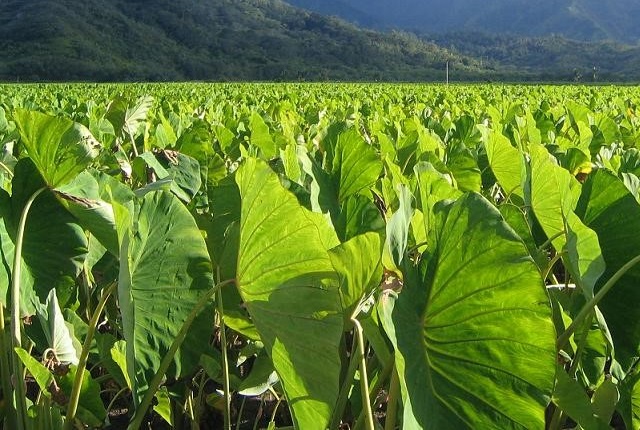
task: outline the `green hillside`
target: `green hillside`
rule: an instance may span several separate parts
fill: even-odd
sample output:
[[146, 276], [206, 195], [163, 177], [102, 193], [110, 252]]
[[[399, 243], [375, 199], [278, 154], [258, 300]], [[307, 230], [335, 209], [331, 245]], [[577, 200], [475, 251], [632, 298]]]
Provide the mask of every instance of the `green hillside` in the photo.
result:
[[491, 70], [481, 71], [477, 62], [463, 56], [454, 56], [434, 45], [400, 33], [382, 33], [361, 29], [338, 19], [300, 10], [278, 0], [85, 0], [30, 1], [20, 0], [4, 0], [0, 6], [0, 79], [8, 81], [57, 80], [150, 80], [154, 81], [175, 80], [414, 80], [444, 80], [444, 64], [449, 58], [460, 79], [484, 78]]
[[554, 80], [587, 82], [620, 81], [640, 81], [640, 48], [613, 42], [588, 42], [572, 40], [557, 36], [550, 36], [538, 38], [519, 37], [511, 35], [501, 35], [476, 32], [456, 32], [446, 34], [425, 36], [426, 40], [444, 46], [457, 53], [482, 59], [484, 65], [500, 68], [507, 75], [519, 75], [523, 78], [528, 76], [538, 80], [554, 81]]
[[357, 0], [334, 0], [323, 2], [316, 0], [287, 0], [292, 4], [327, 14], [336, 15], [363, 25], [373, 25], [380, 28], [400, 28], [421, 32], [479, 31], [497, 34], [511, 34], [534, 37], [560, 35], [570, 39], [589, 41], [610, 40], [632, 44], [640, 42], [640, 27], [636, 24], [640, 19], [640, 3], [635, 0], [541, 0], [537, 1], [517, 0]]

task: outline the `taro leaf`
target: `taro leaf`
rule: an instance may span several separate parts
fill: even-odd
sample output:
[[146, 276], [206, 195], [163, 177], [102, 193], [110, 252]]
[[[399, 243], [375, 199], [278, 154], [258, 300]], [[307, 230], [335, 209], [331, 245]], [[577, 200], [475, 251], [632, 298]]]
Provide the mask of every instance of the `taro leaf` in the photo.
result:
[[542, 145], [531, 145], [531, 189], [530, 202], [537, 219], [547, 236], [551, 239], [560, 233], [561, 237], [556, 237], [553, 242], [557, 252], [561, 251], [566, 241], [564, 237], [566, 217], [574, 208], [575, 198], [573, 189], [577, 188], [578, 184], [576, 180], [571, 177], [570, 173], [553, 162], [549, 153]]
[[362, 297], [367, 295], [371, 292], [380, 284], [382, 277], [381, 257], [382, 253], [382, 242], [378, 234], [370, 232], [356, 237], [330, 250], [329, 252], [332, 263], [340, 279], [340, 290], [345, 321], [349, 320], [352, 313]]
[[[101, 427], [107, 415], [103, 402], [100, 396], [101, 391], [100, 386], [92, 377], [88, 370], [84, 369], [82, 385], [80, 389], [80, 393], [77, 416], [82, 423], [90, 427]], [[56, 378], [58, 385], [67, 398], [70, 397], [77, 372], [77, 367], [73, 365], [69, 367], [69, 372], [62, 376]]]
[[494, 130], [487, 129], [483, 129], [483, 142], [491, 169], [507, 197], [512, 194], [523, 198], [524, 194], [522, 186], [526, 174], [523, 154], [511, 145], [509, 139], [499, 132]]
[[343, 329], [339, 290], [336, 285], [337, 280], [327, 249], [339, 243], [334, 233], [328, 229], [327, 222], [322, 215], [312, 213], [300, 206], [294, 196], [282, 188], [278, 178], [265, 163], [254, 159], [249, 159], [235, 172], [242, 199], [237, 276], [237, 284], [248, 310], [279, 376], [297, 428], [308, 429], [325, 429], [338, 396], [340, 365], [339, 345]]
[[333, 149], [333, 158], [331, 161], [331, 174], [335, 188], [338, 193], [338, 202], [344, 202], [348, 197], [368, 188], [376, 182], [382, 170], [383, 164], [379, 157], [373, 148], [365, 142], [364, 138], [360, 136], [354, 127], [340, 133], [337, 138], [337, 141]]
[[18, 109], [15, 114], [15, 119], [21, 136], [21, 140], [33, 162], [49, 186], [56, 187], [67, 183], [83, 170], [98, 156], [100, 145], [85, 127], [65, 118], [55, 117], [37, 112], [22, 110]]
[[393, 214], [386, 227], [386, 243], [385, 241], [383, 260], [385, 267], [390, 269], [401, 266], [407, 246], [408, 238], [411, 221], [414, 211], [412, 207], [413, 198], [408, 188], [404, 185], [400, 185], [397, 193], [400, 203], [399, 209]]
[[582, 222], [573, 212], [580, 191], [578, 182], [564, 169], [553, 162], [549, 153], [542, 145], [531, 144], [531, 186], [530, 203], [537, 219], [548, 238], [550, 238], [557, 252], [566, 251], [567, 257], [564, 261], [576, 284], [580, 285], [587, 297], [592, 297], [594, 285], [605, 270], [605, 264], [599, 245], [599, 236]]
[[238, 388], [238, 394], [245, 396], [258, 396], [262, 394], [279, 382], [278, 376], [274, 369], [271, 359], [264, 353], [257, 355], [250, 372], [246, 379], [244, 379]]
[[337, 197], [338, 193], [336, 186], [333, 182], [331, 175], [321, 168], [322, 167], [311, 158], [304, 147], [299, 146], [297, 156], [303, 171], [310, 177], [311, 181], [309, 185], [310, 191], [310, 198], [311, 208], [314, 212], [323, 213], [329, 212], [336, 221], [340, 210], [340, 204]]
[[125, 133], [133, 139], [140, 125], [146, 121], [147, 115], [153, 104], [153, 98], [150, 96], [141, 96], [133, 105], [129, 106], [126, 100], [121, 97], [114, 99], [111, 103], [105, 116], [109, 122], [113, 125], [115, 131], [120, 137], [124, 137]]
[[251, 144], [257, 147], [261, 152], [264, 158], [268, 160], [274, 158], [277, 153], [277, 146], [270, 134], [268, 127], [259, 113], [253, 112], [250, 119], [249, 126], [251, 133]]
[[52, 373], [41, 363], [22, 348], [16, 347], [14, 350], [26, 368], [33, 377], [41, 391], [45, 396], [49, 396], [48, 390], [54, 379]]
[[612, 379], [605, 379], [602, 383], [596, 390], [593, 395], [592, 400], [593, 409], [596, 416], [602, 421], [606, 423], [610, 422], [616, 406], [620, 398], [620, 397], [617, 385], [610, 380]]
[[581, 369], [588, 384], [594, 387], [601, 383], [605, 375], [606, 364], [610, 356], [613, 355], [606, 334], [606, 327], [601, 328], [600, 321], [605, 321], [600, 312], [596, 306], [595, 310], [600, 316], [593, 319], [591, 324], [585, 324], [581, 329], [577, 329], [573, 339], [582, 339], [584, 335], [584, 341], [582, 345], [583, 351], [580, 359]]
[[[615, 274], [622, 266], [640, 253], [640, 205], [620, 180], [609, 172], [598, 170], [585, 182], [577, 211], [587, 225], [598, 234], [603, 256], [606, 263], [606, 272], [596, 286], [596, 290]], [[640, 356], [640, 287], [640, 266], [636, 265], [621, 278], [598, 305], [605, 318], [614, 342], [617, 360], [626, 368], [630, 365], [632, 358]]]
[[524, 209], [510, 203], [504, 203], [499, 206], [501, 214], [509, 226], [512, 227], [525, 244], [530, 254], [542, 272], [547, 269], [548, 261], [548, 257], [545, 250], [539, 249], [535, 241], [532, 231], [532, 227]]
[[156, 393], [155, 397], [157, 402], [153, 407], [154, 412], [161, 416], [169, 425], [173, 427], [173, 420], [172, 411], [169, 393], [166, 387], [161, 387]]
[[562, 410], [567, 415], [581, 426], [584, 430], [604, 430], [610, 428], [594, 416], [593, 408], [590, 400], [583, 388], [576, 380], [571, 378], [563, 368], [559, 367], [556, 376], [557, 380], [552, 399], [554, 404]]
[[[221, 280], [228, 279], [234, 279], [236, 276], [239, 233], [238, 225], [240, 221], [240, 196], [235, 177], [231, 175], [224, 178], [216, 185], [208, 189], [210, 214], [201, 215], [197, 218], [200, 228], [206, 231], [206, 244], [215, 269]], [[251, 339], [258, 340], [259, 336], [243, 305], [238, 289], [230, 288], [221, 292], [223, 298], [225, 321], [226, 326]]]
[[620, 400], [618, 407], [625, 422], [628, 429], [636, 429], [640, 428], [640, 373], [636, 372], [627, 376], [622, 382], [620, 388]]
[[134, 194], [129, 188], [110, 176], [96, 171], [83, 171], [64, 187], [59, 187], [55, 191], [60, 200], [65, 206], [78, 220], [80, 224], [95, 236], [104, 247], [114, 255], [118, 257], [119, 249], [113, 207], [110, 201], [115, 198], [122, 204], [131, 204]]
[[[36, 198], [27, 217], [22, 256], [23, 264], [21, 275], [21, 311], [23, 315], [35, 315], [36, 303], [42, 303], [51, 289], [55, 288], [62, 309], [74, 300], [76, 289], [75, 280], [81, 271], [87, 251], [87, 239], [82, 229], [76, 224], [72, 215], [68, 213], [50, 192], [45, 191]], [[0, 191], [0, 209], [2, 213], [2, 222], [0, 222], [0, 237], [2, 249], [0, 272], [0, 292], [4, 293], [0, 299], [4, 302], [10, 281], [14, 255], [14, 243], [20, 216], [26, 202], [36, 190], [44, 186], [44, 181], [29, 158], [18, 161], [12, 183], [13, 194], [10, 198], [4, 191]]]
[[419, 197], [419, 206], [422, 210], [424, 225], [424, 237], [428, 238], [435, 219], [434, 206], [442, 200], [458, 198], [462, 194], [458, 189], [454, 188], [447, 176], [436, 170], [431, 163], [426, 162], [422, 162], [417, 164], [414, 170], [417, 183], [417, 193]]
[[[127, 370], [133, 387], [134, 399], [137, 403], [148, 388], [148, 383], [158, 369], [161, 361], [196, 303], [213, 285], [211, 264], [203, 238], [191, 215], [175, 196], [166, 192], [154, 192], [147, 194], [137, 202], [131, 223], [126, 222], [127, 215], [114, 206], [118, 228], [122, 233], [118, 295], [121, 308], [124, 334], [127, 350]], [[210, 334], [210, 314], [204, 310], [193, 324], [167, 373], [174, 378], [191, 371], [197, 364], [200, 356], [208, 347], [207, 339]]]
[[599, 242], [598, 235], [581, 221], [579, 217], [570, 211], [567, 218], [567, 235], [566, 250], [569, 262], [569, 270], [575, 278], [579, 276], [581, 280], [582, 286], [586, 288], [586, 293], [589, 298], [593, 295], [593, 289], [597, 282], [605, 271], [605, 264]]
[[126, 344], [124, 340], [118, 340], [112, 335], [108, 333], [96, 333], [96, 341], [97, 347], [102, 366], [107, 370], [109, 374], [120, 387], [126, 387], [131, 388], [131, 384], [128, 378], [128, 374], [126, 370]]
[[212, 215], [210, 220], [204, 217], [199, 218], [202, 222], [202, 226], [207, 232], [207, 245], [214, 265], [220, 269], [222, 276], [226, 279], [235, 278], [236, 258], [238, 243], [237, 230], [234, 235], [233, 226], [238, 224], [240, 220], [240, 196], [238, 187], [233, 176], [224, 177], [216, 186], [208, 188], [210, 211]]
[[38, 312], [38, 316], [44, 329], [49, 348], [51, 348], [60, 362], [67, 364], [69, 363], [77, 365], [79, 360], [79, 353], [74, 346], [74, 340], [68, 328], [65, 323], [56, 295], [55, 289], [52, 289], [48, 296], [42, 312]]
[[161, 160], [161, 163], [166, 166], [167, 171], [177, 186], [181, 188], [189, 197], [189, 199], [193, 199], [202, 186], [202, 180], [200, 172], [200, 164], [195, 158], [181, 153], [173, 153], [174, 161]]
[[363, 195], [352, 195], [341, 206], [340, 212], [334, 225], [337, 233], [341, 241], [346, 241], [358, 235], [368, 232], [376, 232], [384, 235], [386, 226], [381, 214], [378, 208], [370, 199]]
[[138, 159], [143, 160], [146, 165], [154, 171], [159, 181], [171, 180], [170, 185], [171, 191], [178, 197], [186, 203], [189, 203], [201, 187], [200, 165], [197, 160], [184, 154], [176, 153], [172, 153], [171, 157], [175, 157], [174, 162], [160, 161], [160, 156], [150, 152], [145, 152], [140, 155]]
[[465, 195], [450, 205], [440, 204], [433, 232], [434, 237], [419, 269], [405, 265], [405, 281], [402, 293], [385, 295], [379, 305], [384, 328], [395, 347], [396, 362], [404, 403], [404, 428], [446, 429], [477, 428], [545, 428], [544, 410], [552, 390], [556, 368], [555, 335], [550, 306], [539, 272], [521, 241], [492, 205], [480, 195], [474, 193]]
[[481, 172], [476, 160], [470, 150], [466, 148], [460, 148], [455, 151], [449, 151], [448, 157], [446, 165], [454, 178], [458, 189], [462, 191], [473, 191], [480, 192], [482, 187], [482, 181]]

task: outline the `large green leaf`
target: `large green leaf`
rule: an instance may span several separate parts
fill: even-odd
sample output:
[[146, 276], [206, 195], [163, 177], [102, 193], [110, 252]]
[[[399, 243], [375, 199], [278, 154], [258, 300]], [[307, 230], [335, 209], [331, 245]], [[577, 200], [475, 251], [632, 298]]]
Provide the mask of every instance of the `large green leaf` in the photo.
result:
[[34, 111], [17, 110], [14, 117], [21, 136], [21, 140], [34, 163], [49, 186], [54, 187], [65, 184], [86, 168], [99, 153], [99, 144], [85, 127], [66, 118], [54, 117]]
[[269, 129], [261, 115], [257, 112], [253, 112], [250, 118], [249, 127], [251, 131], [251, 144], [259, 149], [265, 159], [272, 159], [277, 153], [277, 146], [270, 134]]
[[102, 245], [116, 257], [119, 253], [119, 248], [113, 206], [110, 202], [114, 199], [123, 204], [130, 205], [135, 195], [129, 188], [112, 177], [101, 172], [90, 170], [86, 170], [77, 175], [73, 180], [64, 186], [58, 188], [54, 191], [63, 204], [77, 219], [80, 224], [99, 240]]
[[[88, 370], [83, 369], [83, 381], [80, 390], [80, 394], [77, 413], [77, 416], [81, 422], [92, 428], [98, 427], [102, 425], [107, 415], [107, 412], [101, 398], [101, 388], [98, 382], [95, 381]], [[56, 378], [58, 384], [64, 395], [68, 398], [71, 394], [78, 369], [75, 365], [69, 366], [69, 372], [61, 376]]]
[[120, 137], [124, 137], [126, 133], [130, 138], [134, 137], [140, 125], [146, 121], [148, 113], [153, 104], [153, 98], [150, 96], [141, 96], [135, 103], [130, 104], [123, 97], [119, 96], [112, 100], [105, 115], [106, 119], [113, 125], [115, 131]]
[[329, 251], [332, 263], [340, 279], [342, 304], [345, 320], [349, 319], [353, 311], [358, 304], [362, 297], [373, 291], [381, 283], [383, 271], [381, 262], [383, 242], [378, 234], [371, 232], [354, 237]]
[[334, 222], [335, 229], [339, 237], [342, 241], [348, 240], [358, 235], [368, 232], [377, 232], [384, 235], [386, 226], [379, 209], [371, 200], [363, 195], [352, 195], [341, 206], [339, 215]]
[[404, 428], [446, 429], [477, 428], [544, 428], [544, 410], [553, 386], [556, 363], [555, 332], [551, 319], [551, 309], [538, 271], [522, 242], [488, 201], [476, 193], [465, 195], [449, 206], [439, 205], [431, 243], [420, 267], [406, 267], [404, 288], [397, 298], [394, 294], [385, 295], [380, 304], [384, 327], [396, 350], [396, 361], [404, 402]]
[[[75, 299], [76, 277], [80, 274], [87, 251], [87, 239], [82, 229], [76, 224], [74, 219], [56, 199], [52, 193], [45, 191], [36, 198], [28, 214], [23, 244], [22, 257], [23, 264], [20, 283], [21, 297], [21, 312], [25, 315], [35, 315], [36, 303], [44, 302], [51, 288], [56, 289], [58, 299], [62, 308]], [[11, 282], [11, 271], [14, 255], [14, 243], [20, 217], [26, 202], [36, 190], [44, 186], [44, 181], [30, 159], [22, 159], [17, 163], [12, 184], [13, 195], [9, 196], [6, 192], [0, 190], [0, 237], [1, 247], [0, 284], [1, 302], [5, 300], [7, 289]]]
[[594, 416], [594, 411], [590, 400], [580, 383], [570, 377], [562, 367], [559, 367], [557, 373], [557, 380], [553, 395], [553, 402], [567, 415], [581, 426], [584, 430], [602, 430], [610, 428], [605, 423]]
[[[137, 201], [132, 223], [117, 220], [118, 227], [122, 232], [118, 294], [127, 349], [127, 369], [137, 401], [148, 387], [148, 383], [158, 369], [161, 360], [167, 352], [175, 337], [200, 297], [212, 287], [213, 281], [211, 264], [203, 238], [191, 215], [175, 196], [167, 192], [152, 192]], [[190, 372], [198, 362], [201, 353], [207, 349], [212, 326], [211, 315], [203, 311], [193, 324], [167, 375], [176, 376]], [[119, 216], [116, 204], [116, 218], [126, 218], [126, 213]]]
[[[610, 173], [599, 170], [590, 176], [583, 188], [577, 211], [583, 218], [585, 223], [598, 234], [600, 245], [606, 264], [606, 271], [596, 288], [601, 286], [626, 263], [640, 253], [640, 206], [634, 197], [619, 179]], [[640, 290], [640, 266], [635, 266], [625, 274], [607, 294], [599, 305], [600, 309], [606, 320], [614, 341], [616, 358], [627, 367], [632, 358], [640, 355]]]
[[483, 131], [483, 142], [487, 155], [490, 167], [498, 181], [504, 191], [506, 198], [512, 194], [523, 198], [524, 194], [522, 185], [526, 176], [525, 170], [524, 157], [522, 153], [512, 146], [508, 138], [499, 132], [486, 128]]
[[398, 210], [392, 215], [387, 224], [386, 229], [386, 241], [384, 247], [384, 266], [390, 269], [400, 266], [404, 258], [407, 247], [409, 231], [414, 210], [412, 206], [413, 198], [410, 191], [406, 186], [400, 185], [397, 190], [397, 194], [400, 202]]
[[341, 364], [338, 348], [343, 328], [340, 297], [336, 276], [327, 249], [337, 244], [336, 234], [327, 228], [327, 222], [322, 215], [312, 213], [300, 206], [294, 196], [282, 188], [277, 177], [265, 163], [249, 158], [237, 171], [236, 176], [242, 198], [239, 248], [237, 268], [237, 284], [249, 312], [278, 373], [288, 400], [296, 427], [303, 429], [325, 429], [338, 395]]
[[341, 203], [349, 197], [369, 187], [375, 183], [382, 170], [382, 162], [373, 148], [365, 142], [364, 138], [360, 136], [354, 127], [342, 132], [338, 135], [336, 143], [333, 149], [333, 158], [331, 161], [331, 175], [336, 188], [338, 192], [338, 199]]
[[540, 225], [548, 238], [552, 239], [553, 245], [558, 253], [566, 252], [565, 264], [576, 284], [580, 285], [585, 293], [589, 297], [593, 295], [593, 288], [605, 269], [605, 263], [601, 253], [598, 237], [594, 231], [588, 227], [575, 215], [574, 210], [580, 191], [580, 185], [571, 175], [568, 171], [556, 164], [546, 148], [538, 144], [531, 144], [531, 179], [530, 204]]
[[636, 429], [640, 428], [640, 373], [637, 372], [627, 376], [623, 381], [621, 385], [621, 398], [618, 407], [620, 410], [628, 429]]
[[54, 289], [52, 289], [47, 298], [46, 303], [42, 306], [38, 316], [45, 331], [45, 335], [47, 339], [48, 346], [56, 356], [57, 360], [63, 363], [70, 363], [74, 365], [78, 364], [80, 352], [74, 346], [74, 340], [72, 335], [64, 320]]

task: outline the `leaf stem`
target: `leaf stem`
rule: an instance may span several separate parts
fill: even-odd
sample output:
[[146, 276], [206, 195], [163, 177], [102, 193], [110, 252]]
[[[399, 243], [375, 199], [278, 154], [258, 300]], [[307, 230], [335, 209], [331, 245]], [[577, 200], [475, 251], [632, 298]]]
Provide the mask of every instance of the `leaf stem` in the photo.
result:
[[367, 430], [375, 430], [375, 428], [369, 392], [369, 387], [367, 371], [365, 350], [363, 330], [361, 325], [354, 314], [351, 319], [354, 324], [358, 343], [358, 350], [360, 361], [360, 378], [363, 408], [365, 413], [367, 426]]
[[557, 349], [560, 350], [564, 347], [573, 333], [591, 313], [593, 310], [617, 282], [624, 275], [637, 264], [640, 263], [640, 254], [632, 259], [620, 268], [606, 283], [591, 300], [589, 300], [569, 326], [558, 338], [556, 345]]
[[11, 380], [10, 370], [9, 372], [11, 357], [11, 349], [7, 345], [8, 336], [5, 332], [4, 307], [0, 302], [0, 375], [2, 388], [5, 400], [5, 415], [7, 419], [8, 428], [16, 428], [17, 426], [15, 422], [16, 418], [14, 404], [9, 393], [12, 393]]
[[109, 403], [107, 409], [106, 407], [107, 414], [109, 413], [115, 404], [115, 401], [123, 394], [130, 389], [129, 388], [128, 386], [124, 386], [126, 387], [121, 388], [114, 396]]
[[231, 283], [236, 283], [235, 279], [230, 279], [217, 284], [205, 293], [196, 304], [178, 332], [168, 351], [163, 358], [161, 362], [158, 370], [149, 384], [149, 386], [128, 427], [129, 430], [136, 430], [140, 428], [143, 420], [151, 404], [155, 394], [161, 383], [163, 378], [173, 359], [178, 349], [183, 342], [191, 325], [201, 311], [209, 302], [212, 296], [222, 287]]
[[566, 254], [563, 252], [561, 253], [557, 253], [549, 263], [548, 267], [544, 274], [543, 279], [545, 281], [546, 281], [548, 277], [552, 274], [553, 268], [558, 261], [562, 259], [562, 257]]
[[[22, 261], [22, 252], [26, 222], [31, 205], [40, 194], [48, 188], [42, 187], [33, 193], [26, 203], [22, 211], [16, 236], [12, 275], [11, 278], [11, 332], [12, 352], [17, 347], [21, 347], [20, 291], [20, 284]], [[15, 403], [17, 417], [16, 430], [24, 430], [26, 425], [26, 401], [24, 385], [22, 376], [23, 372], [22, 361], [13, 356], [13, 371]]]
[[236, 420], [235, 430], [240, 430], [240, 426], [244, 410], [246, 400], [246, 396], [244, 396], [243, 395], [242, 400], [238, 414], [237, 421]]
[[387, 405], [385, 421], [385, 430], [395, 430], [397, 417], [399, 396], [400, 394], [400, 389], [399, 378], [396, 370], [394, 365], [392, 372], [390, 387], [387, 401]]
[[352, 345], [349, 364], [339, 395], [337, 402], [332, 414], [332, 418], [329, 427], [331, 430], [339, 427], [341, 419], [344, 413], [348, 399], [349, 393], [360, 361], [356, 359], [357, 346], [357, 342], [353, 341]]
[[7, 165], [2, 162], [0, 162], [0, 168], [6, 172], [10, 179], [14, 177], [14, 174]]
[[282, 402], [282, 398], [279, 396], [277, 394], [273, 389], [272, 387], [269, 387], [270, 392], [276, 397], [277, 401], [277, 402], [272, 413], [271, 418], [269, 424], [269, 429], [271, 426], [272, 423], [274, 428], [275, 428], [275, 421], [278, 408]]
[[231, 430], [231, 405], [230, 384], [228, 362], [228, 355], [226, 333], [224, 318], [224, 308], [222, 294], [222, 290], [218, 290], [216, 294], [217, 306], [217, 311], [219, 320], [222, 363], [224, 398], [225, 403], [224, 418], [224, 430]]
[[65, 425], [65, 430], [72, 430], [79, 402], [80, 393], [83, 383], [84, 373], [86, 369], [87, 361], [92, 342], [96, 331], [99, 318], [106, 303], [111, 294], [116, 290], [117, 283], [113, 282], [104, 292], [94, 311], [88, 326], [87, 334], [82, 348], [70, 397], [67, 409]]
[[[395, 368], [395, 356], [393, 354], [378, 375], [377, 380], [373, 387], [370, 388], [369, 393], [370, 398], [380, 391], [390, 375], [392, 370]], [[362, 411], [353, 427], [354, 430], [359, 430], [362, 428], [364, 420], [364, 411]]]
[[562, 424], [564, 420], [564, 415], [562, 409], [556, 405], [551, 419], [549, 425], [548, 429], [551, 430], [559, 430], [562, 428]]
[[540, 251], [542, 251], [550, 245], [551, 245], [554, 240], [566, 234], [564, 230], [555, 234], [549, 238], [541, 245], [537, 248]]

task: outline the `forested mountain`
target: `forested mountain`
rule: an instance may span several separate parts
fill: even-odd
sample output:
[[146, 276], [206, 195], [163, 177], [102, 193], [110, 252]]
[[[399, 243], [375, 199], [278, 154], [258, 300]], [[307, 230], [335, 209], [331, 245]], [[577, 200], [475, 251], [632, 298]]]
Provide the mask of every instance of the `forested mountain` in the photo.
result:
[[551, 81], [607, 82], [616, 81], [640, 81], [640, 47], [630, 46], [608, 41], [598, 42], [577, 41], [558, 36], [549, 36], [534, 38], [476, 32], [454, 32], [443, 34], [433, 34], [424, 37], [429, 41], [447, 48], [453, 52], [478, 58], [483, 66], [500, 69], [505, 76], [516, 76], [522, 79], [533, 76], [535, 80]]
[[383, 33], [361, 29], [344, 21], [295, 8], [278, 0], [3, 0], [0, 4], [0, 80], [299, 80], [444, 80], [444, 64], [449, 59], [461, 78], [481, 78], [492, 70], [480, 70], [476, 61], [449, 53], [416, 37], [398, 33]]
[[[279, 0], [3, 0], [0, 4], [0, 81], [48, 81], [52, 80], [129, 81], [207, 80], [224, 81], [258, 80], [439, 81], [445, 80], [445, 64], [449, 62], [452, 81], [521, 80], [570, 81], [640, 80], [640, 49], [616, 42], [586, 42], [567, 39], [558, 35], [535, 38], [495, 33], [465, 31], [440, 33], [434, 28], [445, 28], [456, 16], [443, 14], [441, 19], [428, 18], [439, 24], [414, 33], [364, 29], [341, 19], [298, 8]], [[396, 10], [383, 0], [373, 0], [367, 9], [360, 0], [299, 0], [295, 3], [318, 9], [331, 9], [365, 26], [382, 26], [380, 19], [388, 11], [390, 19], [412, 5], [411, 0], [398, 0]], [[474, 3], [474, 10], [487, 14], [488, 6], [503, 4], [502, 0]], [[449, 6], [463, 15], [462, 0], [450, 0]], [[429, 2], [434, 14], [445, 5], [439, 0]], [[425, 8], [416, 3], [416, 20]], [[532, 16], [530, 23], [538, 25], [538, 21]], [[615, 9], [605, 12], [614, 17]]]
[[620, 42], [634, 44], [640, 41], [640, 2], [636, 0], [476, 0], [333, 0], [329, 1], [311, 0], [289, 0], [289, 3], [326, 14], [339, 16], [366, 26], [374, 26], [382, 28], [400, 28], [413, 31], [432, 33], [458, 31], [480, 31], [490, 33], [506, 33], [527, 36], [540, 36], [559, 35], [576, 40], [614, 40]]

